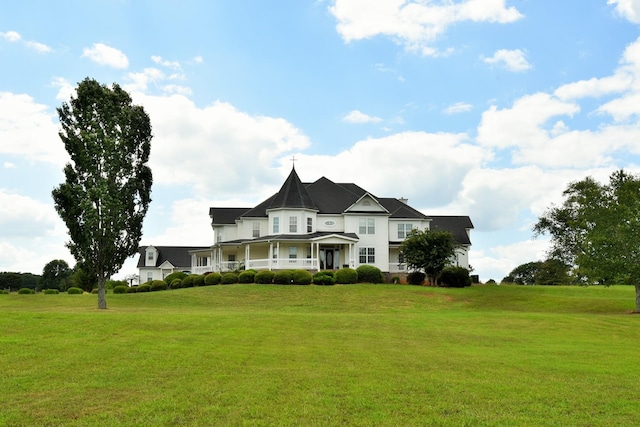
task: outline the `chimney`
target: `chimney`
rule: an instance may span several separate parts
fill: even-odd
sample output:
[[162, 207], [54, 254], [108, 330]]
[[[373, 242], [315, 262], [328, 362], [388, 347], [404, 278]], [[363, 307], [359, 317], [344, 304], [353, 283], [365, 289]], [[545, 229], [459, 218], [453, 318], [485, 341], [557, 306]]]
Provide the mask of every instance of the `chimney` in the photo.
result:
[[405, 204], [408, 204], [408, 199], [407, 199], [403, 197], [399, 198], [400, 201]]

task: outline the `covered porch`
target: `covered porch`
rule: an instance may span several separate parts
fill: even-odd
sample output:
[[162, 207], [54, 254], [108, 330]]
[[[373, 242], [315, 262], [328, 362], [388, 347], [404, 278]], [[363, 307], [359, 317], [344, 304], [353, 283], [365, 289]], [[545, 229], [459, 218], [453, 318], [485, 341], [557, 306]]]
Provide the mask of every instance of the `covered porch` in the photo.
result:
[[213, 246], [211, 255], [212, 263], [212, 270], [221, 272], [250, 269], [265, 270], [302, 269], [311, 271], [328, 270], [334, 270], [345, 267], [356, 268], [356, 245], [359, 239], [353, 234], [335, 234], [315, 233], [311, 235], [295, 235], [269, 236], [249, 240], [223, 243]]

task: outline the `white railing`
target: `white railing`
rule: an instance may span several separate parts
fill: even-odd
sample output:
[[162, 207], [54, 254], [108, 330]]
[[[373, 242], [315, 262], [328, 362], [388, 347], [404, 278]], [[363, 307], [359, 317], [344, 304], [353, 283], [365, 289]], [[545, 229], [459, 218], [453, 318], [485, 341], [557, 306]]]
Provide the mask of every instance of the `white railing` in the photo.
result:
[[405, 263], [390, 263], [389, 266], [389, 271], [390, 273], [397, 272], [407, 272], [407, 264]]
[[192, 272], [195, 274], [202, 274], [214, 271], [212, 266], [198, 266], [194, 268]]

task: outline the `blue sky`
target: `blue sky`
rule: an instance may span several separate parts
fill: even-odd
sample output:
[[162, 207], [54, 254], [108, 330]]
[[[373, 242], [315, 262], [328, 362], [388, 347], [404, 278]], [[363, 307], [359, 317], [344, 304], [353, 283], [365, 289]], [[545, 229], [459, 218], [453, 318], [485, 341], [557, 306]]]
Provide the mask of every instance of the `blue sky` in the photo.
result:
[[[413, 0], [319, 0], [149, 1], [116, 0], [40, 1], [3, 3], [0, 22], [0, 271], [40, 272], [46, 263], [59, 257], [75, 264], [65, 247], [66, 230], [53, 208], [50, 191], [63, 180], [62, 169], [68, 158], [59, 139], [56, 107], [68, 100], [78, 82], [88, 76], [106, 84], [119, 83], [150, 113], [154, 135], [150, 164], [154, 173], [153, 201], [145, 223], [142, 244], [169, 245], [207, 245], [213, 243], [208, 214], [209, 206], [253, 206], [276, 191], [290, 171], [292, 155], [301, 179], [310, 182], [324, 176], [336, 182], [354, 182], [380, 197], [407, 197], [410, 204], [427, 214], [469, 215], [475, 226], [470, 262], [482, 280], [500, 279], [519, 264], [543, 258], [548, 244], [545, 238], [532, 240], [531, 224], [552, 203], [559, 203], [566, 184], [590, 175], [603, 180], [617, 168], [639, 173], [640, 133], [640, 0]], [[129, 260], [119, 276], [135, 272], [135, 259]]]

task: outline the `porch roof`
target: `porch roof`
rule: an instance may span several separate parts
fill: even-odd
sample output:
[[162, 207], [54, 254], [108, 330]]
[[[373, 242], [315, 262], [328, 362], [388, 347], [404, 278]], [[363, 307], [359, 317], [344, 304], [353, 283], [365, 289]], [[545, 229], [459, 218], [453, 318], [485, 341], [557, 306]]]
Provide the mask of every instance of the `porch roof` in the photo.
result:
[[358, 235], [354, 233], [334, 232], [314, 232], [316, 233], [300, 234], [282, 234], [261, 236], [253, 239], [240, 239], [231, 241], [219, 242], [216, 246], [224, 246], [243, 245], [249, 243], [262, 243], [282, 241], [296, 241], [300, 242], [307, 241], [317, 241], [332, 237], [336, 237], [343, 240], [355, 242], [359, 241]]

